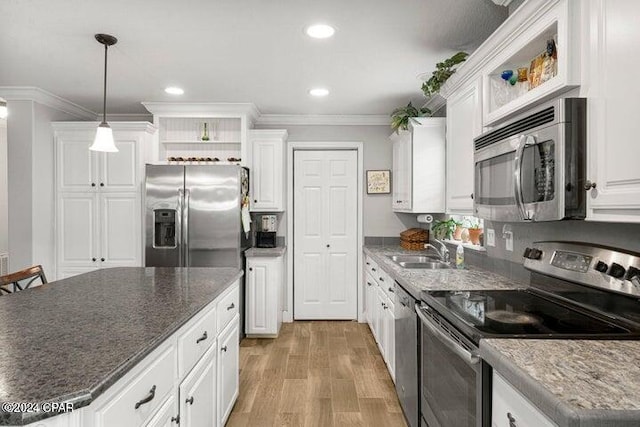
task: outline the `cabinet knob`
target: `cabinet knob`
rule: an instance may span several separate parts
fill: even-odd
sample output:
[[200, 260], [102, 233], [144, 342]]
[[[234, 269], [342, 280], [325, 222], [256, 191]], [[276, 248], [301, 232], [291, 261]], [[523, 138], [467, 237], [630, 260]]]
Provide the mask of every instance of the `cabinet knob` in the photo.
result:
[[94, 187], [97, 185], [95, 183], [91, 183], [91, 186]]
[[105, 258], [101, 258], [101, 261], [104, 262], [105, 260]]
[[592, 189], [595, 189], [597, 185], [595, 182], [591, 182], [590, 180], [587, 180], [584, 185], [585, 192], [586, 191], [588, 191]]
[[382, 283], [384, 281], [383, 277], [379, 277], [379, 279]]
[[254, 200], [254, 203], [257, 203], [257, 200]]
[[369, 282], [367, 282], [368, 287], [369, 286], [371, 286], [373, 285]]
[[253, 268], [251, 267], [250, 266], [249, 271], [253, 271]]
[[226, 352], [227, 352], [227, 346], [223, 346], [221, 349], [221, 351]]
[[326, 247], [329, 248], [330, 248], [330, 244], [327, 244]]
[[512, 414], [508, 412], [507, 415], [507, 416], [509, 423], [509, 427], [517, 427], [516, 421]]
[[190, 404], [191, 405], [192, 405], [194, 401], [194, 397], [192, 395], [191, 397], [186, 399], [185, 402]]
[[473, 201], [474, 197], [474, 194], [472, 193], [471, 192], [470, 197]]
[[176, 416], [171, 418], [171, 423], [175, 422], [177, 424], [181, 423], [180, 422], [180, 416], [178, 415]]
[[104, 187], [104, 183], [101, 182], [100, 185], [100, 187]]
[[376, 271], [376, 268], [374, 268], [370, 269], [374, 272]]
[[97, 258], [93, 257], [92, 260], [94, 262], [98, 261], [97, 260]]

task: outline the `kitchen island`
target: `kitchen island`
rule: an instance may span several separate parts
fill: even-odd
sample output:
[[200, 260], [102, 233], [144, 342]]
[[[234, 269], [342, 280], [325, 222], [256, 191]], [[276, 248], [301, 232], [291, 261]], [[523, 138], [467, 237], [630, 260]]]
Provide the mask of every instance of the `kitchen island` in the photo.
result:
[[[118, 410], [109, 411], [110, 402], [98, 402], [100, 409], [93, 404], [115, 385], [126, 392], [137, 387], [135, 375], [147, 372], [166, 374], [167, 394], [178, 394], [179, 380], [216, 348], [216, 337], [223, 335], [222, 328], [237, 321], [237, 303], [238, 283], [243, 271], [233, 268], [140, 268], [124, 267], [97, 270], [6, 296], [0, 297], [0, 396], [0, 402], [16, 402], [29, 403], [60, 402], [73, 405], [73, 412], [60, 415], [56, 412], [20, 410], [6, 406], [0, 413], [0, 425], [23, 425], [56, 415], [51, 421], [63, 416], [80, 425], [106, 425], [117, 420], [109, 415], [126, 416], [126, 411]], [[165, 397], [153, 378], [153, 388], [142, 385], [144, 392], [125, 405], [129, 409], [144, 413], [138, 419], [116, 418], [127, 425], [141, 425], [147, 422]], [[168, 372], [152, 371], [155, 365], [168, 367]], [[107, 400], [117, 402], [119, 398], [114, 391]], [[138, 404], [150, 396], [157, 401]], [[233, 346], [238, 347], [236, 326]], [[156, 356], [163, 362], [154, 365]], [[229, 375], [237, 377], [237, 368]], [[235, 400], [237, 389], [230, 396]], [[170, 408], [173, 413], [177, 415], [177, 408]], [[215, 365], [215, 353], [210, 357]]]

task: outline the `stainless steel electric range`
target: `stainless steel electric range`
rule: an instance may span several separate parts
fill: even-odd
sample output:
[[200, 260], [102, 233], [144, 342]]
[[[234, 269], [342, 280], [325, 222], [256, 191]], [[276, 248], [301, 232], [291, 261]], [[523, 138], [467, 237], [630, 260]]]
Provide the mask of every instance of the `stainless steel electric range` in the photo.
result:
[[479, 341], [484, 338], [609, 339], [640, 339], [640, 255], [613, 248], [569, 242], [536, 242], [532, 248], [527, 248], [524, 254], [524, 266], [532, 272], [530, 287], [518, 290], [430, 291], [422, 292], [422, 304], [416, 309], [421, 322], [421, 405], [422, 425], [432, 427], [485, 427], [490, 425], [491, 368], [478, 355]]

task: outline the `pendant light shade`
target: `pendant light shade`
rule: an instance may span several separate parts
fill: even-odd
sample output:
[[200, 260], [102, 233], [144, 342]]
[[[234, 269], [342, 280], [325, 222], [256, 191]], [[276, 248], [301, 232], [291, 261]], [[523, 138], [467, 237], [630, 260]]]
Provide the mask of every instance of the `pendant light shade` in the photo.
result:
[[107, 57], [108, 47], [117, 43], [117, 39], [111, 35], [105, 34], [96, 34], [95, 37], [98, 42], [104, 45], [105, 49], [104, 74], [104, 86], [103, 109], [103, 119], [97, 128], [96, 135], [94, 142], [89, 149], [93, 151], [110, 152], [117, 152], [119, 151], [115, 145], [112, 129], [107, 122], [106, 117], [106, 101], [107, 79]]
[[0, 101], [0, 119], [3, 119], [7, 117], [8, 115], [7, 103], [4, 101]]

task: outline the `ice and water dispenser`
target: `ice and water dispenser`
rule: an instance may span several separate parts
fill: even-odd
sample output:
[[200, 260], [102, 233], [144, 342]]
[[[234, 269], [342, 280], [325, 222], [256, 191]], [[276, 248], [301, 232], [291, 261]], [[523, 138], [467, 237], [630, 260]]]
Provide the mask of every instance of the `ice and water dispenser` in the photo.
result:
[[154, 209], [154, 248], [174, 248], [177, 246], [176, 235], [176, 209]]

